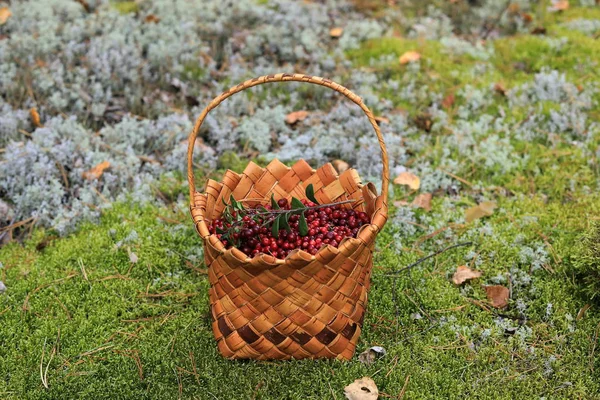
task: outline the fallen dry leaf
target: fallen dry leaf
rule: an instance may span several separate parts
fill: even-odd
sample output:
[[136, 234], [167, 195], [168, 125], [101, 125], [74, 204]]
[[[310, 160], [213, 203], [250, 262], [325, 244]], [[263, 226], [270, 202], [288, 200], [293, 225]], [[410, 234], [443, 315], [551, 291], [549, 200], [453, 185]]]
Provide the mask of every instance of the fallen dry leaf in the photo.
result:
[[494, 91], [499, 94], [503, 96], [507, 95], [506, 94], [506, 90], [505, 86], [501, 83], [497, 82], [499, 83], [495, 83], [494, 87]]
[[526, 13], [522, 13], [521, 16], [523, 20], [526, 24], [531, 23], [533, 20], [533, 18], [531, 14]]
[[544, 27], [535, 27], [531, 32], [531, 34], [536, 35], [544, 35], [547, 33], [547, 29]]
[[413, 199], [412, 205], [418, 208], [421, 208], [427, 211], [431, 210], [432, 193], [422, 193], [418, 195], [417, 195], [414, 200]]
[[455, 102], [455, 98], [454, 94], [450, 93], [444, 98], [441, 104], [443, 108], [447, 109], [451, 107], [454, 103]]
[[82, 173], [83, 178], [88, 180], [92, 180], [100, 178], [104, 171], [110, 167], [110, 162], [106, 161], [103, 162], [95, 166], [89, 170]]
[[145, 17], [145, 22], [150, 23], [156, 23], [160, 22], [160, 18], [153, 14], [150, 14]]
[[515, 3], [510, 3], [507, 9], [507, 11], [511, 14], [517, 14], [520, 9], [520, 8], [519, 4]]
[[509, 289], [503, 286], [499, 285], [493, 285], [491, 286], [485, 286], [485, 288], [488, 300], [490, 300], [492, 306], [496, 308], [503, 308], [508, 305], [509, 293]]
[[309, 115], [308, 111], [301, 110], [299, 111], [295, 111], [288, 114], [285, 118], [285, 122], [290, 125], [294, 124], [298, 121], [302, 121], [303, 120]]
[[371, 378], [367, 377], [363, 377], [354, 381], [353, 383], [349, 385], [344, 388], [344, 394], [348, 400], [377, 400], [379, 396], [379, 392], [375, 383]]
[[421, 58], [421, 54], [415, 51], [409, 51], [402, 54], [399, 58], [399, 60], [400, 64], [404, 65], [409, 63], [417, 61]]
[[480, 271], [472, 270], [466, 266], [459, 266], [454, 274], [452, 278], [453, 284], [460, 285], [465, 282], [469, 280], [474, 279], [481, 277], [482, 273]]
[[343, 28], [339, 27], [335, 27], [330, 30], [330, 36], [333, 38], [339, 38], [343, 33]]
[[550, 11], [564, 11], [568, 9], [569, 7], [569, 1], [567, 0], [553, 0], [551, 6], [547, 9]]
[[43, 125], [41, 122], [39, 114], [36, 108], [32, 108], [29, 110], [31, 119], [33, 124], [36, 128], [43, 127]]
[[349, 164], [346, 162], [342, 160], [338, 159], [334, 160], [331, 163], [338, 173], [339, 174], [349, 169]]
[[388, 124], [390, 123], [390, 120], [388, 118], [380, 116], [375, 116], [374, 118], [376, 122], [380, 125], [383, 123]]
[[420, 186], [420, 178], [413, 174], [409, 172], [402, 172], [395, 178], [393, 182], [394, 184], [403, 185], [407, 185], [410, 189], [414, 190], [418, 190]]
[[3, 7], [1, 8], [0, 9], [0, 25], [2, 25], [6, 23], [8, 19], [12, 16], [12, 13], [8, 7]]
[[477, 219], [487, 216], [491, 216], [494, 210], [497, 206], [495, 202], [488, 201], [480, 203], [479, 205], [470, 208], [465, 211], [465, 222], [469, 223]]
[[360, 362], [367, 365], [370, 365], [377, 359], [385, 356], [387, 352], [383, 347], [379, 346], [373, 346], [363, 352], [358, 356]]

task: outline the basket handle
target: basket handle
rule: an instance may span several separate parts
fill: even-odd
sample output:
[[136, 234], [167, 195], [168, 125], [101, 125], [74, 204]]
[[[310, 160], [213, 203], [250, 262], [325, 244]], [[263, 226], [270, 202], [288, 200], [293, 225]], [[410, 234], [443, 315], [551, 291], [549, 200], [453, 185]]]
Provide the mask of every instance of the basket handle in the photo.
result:
[[266, 83], [275, 82], [292, 81], [305, 82], [325, 86], [342, 94], [360, 107], [366, 115], [374, 129], [377, 136], [381, 151], [381, 156], [383, 164], [382, 177], [382, 185], [381, 194], [385, 203], [387, 203], [389, 180], [389, 165], [387, 152], [383, 137], [380, 129], [371, 110], [363, 103], [361, 98], [347, 88], [329, 80], [324, 78], [301, 74], [289, 74], [282, 73], [273, 75], [263, 76], [246, 81], [231, 88], [212, 100], [208, 106], [204, 109], [196, 121], [195, 125], [188, 139], [188, 150], [187, 154], [188, 162], [188, 178], [190, 193], [190, 201], [193, 206], [195, 189], [193, 166], [193, 155], [194, 145], [201, 126], [209, 112], [215, 108], [222, 102], [234, 94], [251, 87]]

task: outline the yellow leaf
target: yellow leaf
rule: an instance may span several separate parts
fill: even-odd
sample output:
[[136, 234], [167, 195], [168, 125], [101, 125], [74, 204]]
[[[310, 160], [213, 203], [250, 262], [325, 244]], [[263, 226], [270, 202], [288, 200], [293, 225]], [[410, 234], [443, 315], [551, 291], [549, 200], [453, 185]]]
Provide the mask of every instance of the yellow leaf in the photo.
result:
[[402, 172], [395, 178], [393, 182], [394, 184], [403, 185], [407, 185], [410, 189], [414, 190], [418, 190], [420, 186], [420, 178], [415, 175], [409, 172]]
[[553, 0], [552, 3], [551, 7], [549, 7], [550, 12], [551, 11], [564, 11], [568, 9], [569, 7], [569, 1], [567, 0]]
[[403, 65], [408, 63], [417, 61], [421, 58], [421, 54], [415, 51], [409, 51], [402, 54], [399, 58], [399, 63]]
[[349, 385], [344, 388], [344, 394], [348, 400], [377, 400], [379, 396], [378, 388], [375, 383], [371, 378], [367, 377], [363, 377], [354, 381], [353, 383]]
[[480, 271], [472, 270], [466, 266], [459, 266], [453, 276], [452, 280], [454, 284], [459, 285], [469, 280], [481, 277], [482, 273]]
[[343, 33], [343, 28], [339, 27], [335, 27], [330, 30], [330, 36], [333, 38], [339, 38]]
[[302, 121], [310, 114], [306, 111], [300, 110], [302, 111], [295, 111], [288, 114], [285, 118], [285, 122], [290, 125], [291, 125], [297, 122], [298, 121]]
[[465, 211], [465, 222], [469, 223], [477, 219], [487, 216], [491, 216], [494, 210], [497, 206], [495, 202], [488, 201], [480, 203], [479, 205], [470, 208]]
[[100, 178], [104, 171], [110, 167], [110, 162], [106, 161], [103, 162], [95, 166], [89, 170], [82, 173], [83, 178], [87, 180], [92, 180]]
[[0, 8], [0, 25], [2, 25], [6, 23], [9, 17], [10, 18], [12, 15], [12, 13], [8, 7], [4, 7]]

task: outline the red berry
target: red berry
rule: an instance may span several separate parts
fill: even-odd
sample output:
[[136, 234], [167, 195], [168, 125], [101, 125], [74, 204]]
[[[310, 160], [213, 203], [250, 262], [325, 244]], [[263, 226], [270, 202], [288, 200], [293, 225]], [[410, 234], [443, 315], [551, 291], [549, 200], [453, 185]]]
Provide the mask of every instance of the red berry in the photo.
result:
[[288, 203], [287, 199], [284, 198], [279, 200], [278, 199], [277, 203], [280, 208], [286, 208], [288, 204]]

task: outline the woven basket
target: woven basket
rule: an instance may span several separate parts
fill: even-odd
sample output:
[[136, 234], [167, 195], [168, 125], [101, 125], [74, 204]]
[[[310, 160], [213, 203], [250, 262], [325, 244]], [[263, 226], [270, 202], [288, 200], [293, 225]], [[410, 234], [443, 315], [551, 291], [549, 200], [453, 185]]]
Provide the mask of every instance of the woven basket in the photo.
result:
[[[213, 100], [200, 115], [189, 138], [188, 159], [188, 177], [190, 190], [191, 214], [197, 230], [205, 245], [205, 261], [211, 286], [209, 292], [214, 333], [220, 353], [228, 359], [272, 359], [335, 358], [348, 360], [353, 356], [360, 333], [366, 305], [372, 266], [372, 253], [376, 236], [387, 220], [387, 202], [389, 174], [386, 148], [379, 128], [371, 111], [363, 104], [361, 99], [345, 87], [323, 78], [296, 74], [277, 74], [252, 79], [233, 87]], [[361, 107], [374, 129], [380, 144], [383, 163], [382, 194], [378, 197], [372, 184], [362, 185], [356, 171], [350, 168], [338, 176], [331, 163], [314, 170], [302, 159], [289, 168], [276, 159], [263, 168], [251, 162], [241, 174], [228, 170], [220, 183], [209, 179], [205, 193], [196, 192], [192, 161], [195, 141], [202, 123], [209, 112], [230, 96], [245, 89], [265, 83], [295, 81], [322, 85], [341, 93]], [[208, 224], [221, 215], [224, 209], [223, 199], [227, 201], [231, 197], [248, 202], [269, 200], [273, 192], [275, 199], [305, 198], [305, 186], [313, 184], [316, 198], [321, 204], [352, 199], [358, 201], [344, 205], [367, 213], [371, 218], [371, 223], [363, 226], [355, 238], [344, 238], [337, 249], [325, 244], [314, 256], [302, 250], [293, 250], [284, 261], [263, 253], [250, 258], [236, 248], [226, 249], [216, 236], [209, 233]]]

